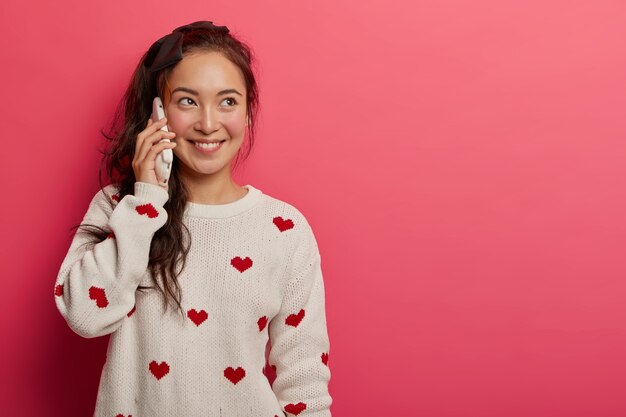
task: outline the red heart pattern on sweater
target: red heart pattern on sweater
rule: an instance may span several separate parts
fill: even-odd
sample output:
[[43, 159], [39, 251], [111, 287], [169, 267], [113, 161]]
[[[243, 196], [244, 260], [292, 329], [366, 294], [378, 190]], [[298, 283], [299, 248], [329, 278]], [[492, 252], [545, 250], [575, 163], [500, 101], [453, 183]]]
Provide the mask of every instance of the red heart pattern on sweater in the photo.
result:
[[[122, 414], [119, 414], [115, 417], [126, 417], [126, 416]], [[128, 415], [128, 417], [132, 417], [132, 415]]]
[[301, 309], [298, 314], [291, 314], [286, 318], [285, 323], [290, 326], [297, 327], [305, 316], [305, 310]]
[[106, 294], [104, 289], [93, 286], [89, 289], [89, 298], [96, 301], [96, 305], [100, 308], [104, 308], [108, 306], [108, 301], [106, 297]]
[[158, 216], [158, 212], [154, 207], [152, 204], [148, 203], [146, 204], [137, 206], [135, 209], [140, 215], [146, 215], [150, 218], [155, 218]]
[[240, 367], [236, 369], [231, 368], [233, 367], [229, 367], [224, 370], [224, 376], [228, 379], [234, 384], [236, 384], [242, 380], [245, 376], [246, 374], [244, 369]]
[[115, 194], [114, 193], [111, 197], [111, 199], [117, 202], [121, 201], [120, 200], [120, 199], [119, 195]]
[[295, 226], [294, 225], [293, 221], [290, 219], [283, 219], [282, 217], [278, 216], [273, 218], [273, 222], [280, 231], [283, 232], [287, 230], [291, 229]]
[[286, 412], [296, 415], [300, 414], [300, 413], [306, 409], [306, 404], [301, 402], [300, 402], [296, 404], [287, 404], [284, 408]]
[[204, 322], [208, 317], [208, 313], [204, 310], [197, 311], [194, 309], [190, 309], [187, 313], [188, 318], [197, 326], [198, 326]]
[[276, 372], [276, 366], [274, 365], [270, 365], [267, 361], [266, 364], [262, 370], [263, 375], [265, 375], [268, 380], [270, 384], [270, 386], [272, 386], [274, 381], [275, 380], [277, 375]]
[[[97, 307], [105, 308], [109, 303], [104, 289], [93, 286], [89, 288], [89, 297], [96, 302]], [[224, 376], [235, 385], [246, 377], [246, 371], [241, 367], [229, 367], [224, 370]], [[170, 372], [170, 366], [164, 361], [159, 364], [153, 360], [149, 365], [149, 370], [158, 381]], [[238, 256], [231, 259], [231, 265], [242, 273], [251, 267], [253, 263], [251, 258]], [[207, 320], [209, 314], [204, 310], [189, 309], [187, 313], [189, 319], [198, 326]], [[152, 204], [148, 203], [134, 207], [138, 214], [153, 218], [158, 217], [159, 213]], [[293, 220], [275, 216], [272, 221], [281, 232], [292, 229], [294, 225]], [[297, 314], [290, 314], [285, 320], [286, 325], [298, 327], [305, 316], [305, 310], [301, 309]], [[298, 415], [308, 407], [302, 401], [295, 404], [288, 404], [283, 408], [287, 413]], [[276, 366], [267, 363], [262, 373], [269, 379], [276, 376]], [[257, 324], [260, 332], [266, 328], [268, 323], [268, 316], [263, 316], [258, 319]], [[60, 297], [63, 293], [63, 283], [55, 286], [55, 295]], [[322, 364], [328, 366], [329, 356], [327, 352], [322, 352], [321, 357]], [[126, 316], [130, 317], [136, 311], [136, 305]], [[106, 238], [115, 238], [114, 232], [110, 232]], [[119, 196], [113, 194], [112, 199], [119, 202]], [[125, 417], [125, 414], [119, 414], [115, 417]]]
[[159, 380], [163, 377], [169, 373], [170, 369], [169, 365], [164, 361], [159, 364], [155, 361], [153, 360], [149, 365], [149, 369], [151, 373], [155, 376], [157, 380]]
[[60, 284], [55, 287], [55, 295], [58, 296], [62, 296], [63, 294], [63, 284]]
[[241, 257], [237, 256], [237, 257], [231, 259], [231, 265], [241, 272], [243, 272], [251, 267], [253, 263], [251, 259], [247, 257], [243, 259]]

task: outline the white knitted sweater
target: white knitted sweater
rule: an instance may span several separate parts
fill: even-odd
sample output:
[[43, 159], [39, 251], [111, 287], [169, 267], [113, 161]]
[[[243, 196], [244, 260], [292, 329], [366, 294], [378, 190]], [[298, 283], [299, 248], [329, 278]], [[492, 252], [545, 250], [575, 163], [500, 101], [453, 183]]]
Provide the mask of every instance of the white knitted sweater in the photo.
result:
[[165, 225], [168, 215], [164, 207], [169, 197], [167, 191], [156, 185], [136, 181], [133, 195], [127, 195], [120, 200], [115, 185], [109, 185], [95, 195], [82, 222], [102, 226], [111, 232], [107, 238], [96, 244], [81, 245], [89, 240], [85, 233], [78, 231], [61, 266], [54, 288], [56, 306], [73, 331], [86, 339], [111, 334], [96, 401], [95, 417], [271, 417], [280, 416], [329, 417], [332, 399], [328, 390], [330, 371], [328, 365], [329, 343], [326, 324], [324, 287], [319, 250], [311, 227], [301, 212], [292, 205], [269, 196], [249, 184], [246, 196], [234, 202], [220, 205], [206, 205], [187, 202], [184, 223], [191, 232], [191, 247], [184, 270], [178, 277], [185, 318], [174, 308], [164, 309], [162, 294], [157, 290], [140, 290], [138, 286], [153, 286], [148, 269], [150, 244], [155, 232]]

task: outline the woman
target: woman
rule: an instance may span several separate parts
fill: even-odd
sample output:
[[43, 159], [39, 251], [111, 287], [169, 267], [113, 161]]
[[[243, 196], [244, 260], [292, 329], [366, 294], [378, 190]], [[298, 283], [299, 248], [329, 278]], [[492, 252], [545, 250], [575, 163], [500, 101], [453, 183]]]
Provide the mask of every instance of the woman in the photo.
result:
[[[232, 170], [241, 155], [247, 131], [250, 154], [258, 102], [250, 49], [231, 35], [227, 27], [204, 21], [182, 26], [155, 42], [139, 61], [118, 113], [110, 151], [104, 154], [111, 183], [96, 193], [63, 261], [55, 285], [56, 306], [73, 331], [86, 338], [111, 334], [97, 398], [95, 416], [210, 416], [233, 417], [289, 415], [330, 416], [328, 355], [329, 351], [321, 261], [316, 239], [304, 215], [292, 205], [265, 194], [251, 185], [240, 186], [233, 180]], [[165, 183], [155, 174], [155, 158], [166, 149], [172, 149], [174, 157], [169, 181]], [[153, 97], [162, 97], [166, 118], [154, 123], [151, 119]], [[275, 380], [266, 372], [275, 369]]]

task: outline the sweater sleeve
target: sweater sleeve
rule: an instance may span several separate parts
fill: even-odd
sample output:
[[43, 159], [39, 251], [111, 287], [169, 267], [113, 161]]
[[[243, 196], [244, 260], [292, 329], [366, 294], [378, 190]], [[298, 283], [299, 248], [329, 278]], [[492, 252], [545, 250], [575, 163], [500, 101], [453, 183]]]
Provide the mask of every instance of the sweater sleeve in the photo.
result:
[[[167, 212], [163, 207], [169, 196], [166, 190], [159, 186], [138, 181], [134, 185], [134, 195], [127, 195], [112, 208], [105, 194], [110, 194], [114, 186], [108, 186], [101, 190], [94, 196], [84, 217], [82, 223], [97, 225], [111, 232], [102, 242], [92, 243], [93, 238], [79, 228], [60, 267], [54, 290], [56, 306], [72, 330], [79, 335], [86, 338], [92, 338], [112, 333], [122, 324], [123, 320], [133, 309], [135, 302], [135, 292], [148, 268], [151, 241], [156, 231], [164, 225], [167, 219]], [[113, 200], [119, 200], [118, 195], [113, 195]]]
[[332, 400], [328, 390], [330, 371], [328, 366], [329, 340], [326, 321], [324, 285], [321, 268], [321, 259], [315, 238], [308, 223], [303, 220], [304, 238], [300, 240], [293, 255], [289, 276], [285, 287], [280, 312], [270, 321], [270, 331], [271, 349], [268, 357], [270, 364], [276, 365], [276, 376], [272, 388], [281, 406], [288, 416], [295, 415], [311, 417], [331, 417], [330, 407]]

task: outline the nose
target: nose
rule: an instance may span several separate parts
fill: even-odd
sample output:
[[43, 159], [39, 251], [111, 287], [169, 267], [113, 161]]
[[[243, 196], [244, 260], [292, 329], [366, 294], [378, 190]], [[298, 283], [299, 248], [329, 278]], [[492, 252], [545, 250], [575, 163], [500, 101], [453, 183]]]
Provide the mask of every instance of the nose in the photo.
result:
[[219, 128], [219, 122], [218, 118], [216, 114], [216, 110], [208, 106], [200, 109], [198, 117], [194, 126], [195, 129], [202, 132], [207, 135], [208, 135]]

